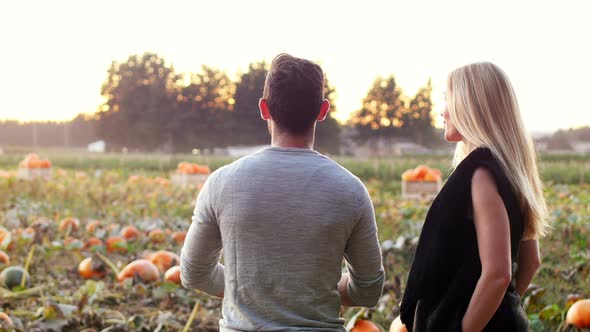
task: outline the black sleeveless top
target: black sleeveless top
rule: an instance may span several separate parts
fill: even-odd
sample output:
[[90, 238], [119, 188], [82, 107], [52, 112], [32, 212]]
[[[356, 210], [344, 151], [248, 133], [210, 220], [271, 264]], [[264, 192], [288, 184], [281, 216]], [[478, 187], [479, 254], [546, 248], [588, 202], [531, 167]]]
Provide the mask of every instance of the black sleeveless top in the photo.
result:
[[410, 332], [430, 332], [461, 331], [461, 323], [481, 273], [481, 268], [472, 209], [471, 182], [475, 170], [480, 167], [486, 168], [493, 174], [500, 195], [508, 213], [510, 225], [512, 272], [513, 278], [497, 311], [486, 326], [484, 331], [528, 331], [528, 321], [525, 313], [520, 304], [520, 299], [515, 289], [516, 284], [515, 280], [518, 258], [518, 252], [524, 229], [523, 216], [511, 185], [500, 165], [488, 148], [477, 148], [459, 164], [431, 205], [426, 218], [412, 263], [401, 305], [401, 319]]

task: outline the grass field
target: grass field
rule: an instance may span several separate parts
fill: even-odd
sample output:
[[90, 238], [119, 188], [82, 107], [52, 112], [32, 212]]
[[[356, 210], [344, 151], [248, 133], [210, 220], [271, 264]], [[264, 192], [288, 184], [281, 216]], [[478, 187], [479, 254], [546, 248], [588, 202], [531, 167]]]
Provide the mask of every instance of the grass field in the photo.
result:
[[[12, 177], [0, 178], [0, 235], [0, 247], [10, 258], [10, 263], [0, 266], [15, 265], [26, 266], [29, 254], [33, 253], [26, 269], [30, 272], [30, 284], [27, 288], [0, 289], [0, 311], [7, 313], [18, 331], [80, 331], [87, 327], [93, 331], [183, 331], [196, 302], [200, 303], [189, 331], [217, 331], [220, 314], [220, 302], [184, 289], [173, 283], [162, 281], [143, 283], [135, 278], [117, 283], [112, 269], [120, 270], [129, 262], [147, 255], [149, 251], [166, 250], [177, 253], [182, 245], [172, 240], [173, 232], [187, 230], [198, 187], [180, 188], [167, 180], [179, 161], [206, 163], [213, 169], [232, 161], [228, 158], [137, 154], [119, 155], [96, 155], [47, 150], [38, 152], [41, 156], [50, 158], [55, 166], [53, 179], [46, 181], [25, 181]], [[543, 156], [543, 176], [554, 229], [550, 236], [541, 240], [543, 264], [523, 302], [534, 331], [563, 331], [568, 296], [576, 294], [590, 299], [590, 185], [586, 184], [586, 174], [590, 168], [590, 156]], [[448, 175], [448, 156], [437, 156], [409, 156], [375, 160], [334, 158], [361, 178], [367, 186], [374, 202], [387, 276], [384, 294], [377, 307], [369, 311], [370, 319], [387, 329], [398, 312], [398, 307], [417, 237], [430, 202], [403, 199], [400, 195], [400, 174], [408, 168], [423, 164], [439, 168]], [[133, 224], [140, 232], [139, 237], [121, 246], [121, 250], [109, 251], [102, 245], [84, 247], [92, 236], [104, 241], [121, 233], [121, 228]], [[93, 280], [85, 280], [78, 275], [78, 264], [88, 256], [107, 273], [103, 277]], [[0, 169], [14, 170], [25, 151], [0, 155]], [[65, 217], [76, 217], [81, 223], [79, 230], [68, 228], [60, 230], [59, 224]], [[149, 234], [156, 228], [163, 230], [164, 242], [154, 242]], [[89, 231], [85, 228], [93, 220], [98, 220], [98, 230]], [[349, 309], [344, 312], [344, 318], [349, 318], [359, 310]], [[40, 228], [31, 228], [35, 222], [47, 225]], [[103, 255], [112, 266], [105, 263], [96, 253]]]
[[[81, 170], [91, 170], [95, 169], [110, 170], [121, 170], [125, 174], [131, 174], [137, 172], [160, 174], [173, 171], [180, 161], [189, 161], [206, 164], [213, 170], [234, 160], [236, 158], [215, 156], [195, 156], [188, 154], [144, 154], [140, 153], [118, 154], [100, 154], [90, 153], [83, 150], [76, 151], [59, 149], [44, 149], [36, 152], [41, 155], [49, 157], [55, 166], [66, 169]], [[336, 156], [332, 158], [364, 180], [377, 179], [384, 181], [399, 181], [401, 174], [407, 169], [422, 163], [440, 169], [446, 177], [450, 169], [450, 159], [451, 151], [434, 155], [411, 155], [374, 159], [364, 159]], [[540, 162], [543, 181], [548, 183], [575, 184], [590, 182], [590, 155], [559, 155], [540, 155]], [[4, 155], [0, 155], [0, 169], [13, 169], [17, 167], [18, 163], [30, 149], [26, 148], [9, 148]]]

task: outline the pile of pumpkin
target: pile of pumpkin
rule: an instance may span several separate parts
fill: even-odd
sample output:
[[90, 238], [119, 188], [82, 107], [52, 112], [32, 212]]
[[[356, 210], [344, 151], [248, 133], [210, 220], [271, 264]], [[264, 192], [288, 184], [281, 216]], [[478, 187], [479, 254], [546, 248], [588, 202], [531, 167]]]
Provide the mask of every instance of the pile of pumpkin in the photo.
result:
[[38, 155], [34, 153], [31, 153], [26, 156], [19, 164], [19, 168], [30, 169], [48, 169], [52, 167], [52, 166], [51, 162], [47, 159], [40, 159]]
[[182, 174], [210, 174], [210, 170], [208, 166], [204, 165], [200, 165], [195, 163], [184, 162], [180, 162], [177, 167], [177, 168], [176, 172]]
[[[152, 244], [161, 244], [173, 242], [177, 246], [182, 246], [186, 236], [186, 231], [172, 231], [168, 229], [155, 228], [147, 232], [140, 232], [133, 224], [121, 228], [119, 224], [114, 223], [106, 225], [96, 220], [89, 221], [85, 226], [87, 240], [82, 240], [73, 236], [79, 234], [81, 230], [80, 221], [76, 218], [68, 217], [60, 221], [58, 225], [53, 226], [54, 222], [46, 218], [39, 218], [28, 227], [9, 230], [0, 226], [0, 285], [2, 292], [11, 291], [22, 291], [31, 287], [31, 279], [28, 272], [29, 262], [34, 253], [35, 246], [44, 243], [53, 243], [50, 238], [52, 228], [56, 226], [63, 240], [63, 247], [79, 254], [83, 251], [90, 254], [78, 264], [78, 275], [84, 279], [100, 279], [107, 276], [108, 268], [112, 270], [116, 280], [121, 283], [127, 280], [140, 281], [144, 283], [150, 283], [162, 280], [180, 285], [180, 259], [177, 254], [166, 250], [150, 251], [145, 251], [141, 257], [129, 263], [120, 270], [102, 253], [128, 253], [128, 243], [138, 241], [145, 236], [143, 240]], [[24, 266], [11, 265], [11, 260], [8, 253], [13, 252], [23, 244], [30, 244], [29, 256]], [[0, 311], [0, 330], [5, 326], [13, 326], [9, 316]]]
[[[80, 277], [87, 279], [97, 279], [105, 277], [107, 272], [105, 264], [115, 272], [117, 280], [121, 282], [129, 278], [138, 277], [142, 281], [147, 283], [159, 280], [160, 273], [164, 274], [164, 280], [178, 284], [180, 283], [179, 266], [180, 260], [178, 255], [169, 251], [161, 250], [154, 252], [144, 252], [143, 258], [135, 260], [119, 271], [109, 259], [100, 253], [101, 251], [109, 253], [127, 253], [128, 243], [138, 240], [144, 234], [131, 224], [118, 230], [119, 224], [110, 224], [105, 227], [106, 231], [112, 234], [103, 241], [98, 237], [94, 236], [98, 229], [103, 227], [99, 221], [95, 220], [89, 222], [85, 228], [89, 237], [85, 242], [70, 235], [78, 233], [81, 224], [78, 219], [69, 217], [62, 220], [59, 224], [59, 230], [64, 236], [63, 246], [70, 250], [83, 250], [94, 252], [92, 256], [84, 259], [79, 263], [78, 270]], [[28, 227], [10, 232], [0, 226], [0, 247], [9, 251], [14, 249], [17, 237], [27, 237], [31, 242], [37, 231], [47, 230], [51, 221], [42, 217], [34, 223], [33, 227]], [[29, 278], [26, 270], [18, 265], [5, 268], [0, 277], [0, 284], [10, 290], [21, 284], [21, 280], [25, 274], [26, 286], [29, 282]], [[178, 245], [182, 245], [186, 236], [186, 231], [164, 231], [158, 227], [146, 233], [150, 243], [155, 244], [161, 244], [166, 242], [169, 236]], [[4, 251], [0, 250], [0, 265], [10, 266], [10, 258]]]
[[[178, 255], [172, 252], [163, 250], [153, 252], [148, 252], [144, 253], [143, 258], [135, 260], [131, 262], [119, 271], [106, 257], [97, 252], [95, 256], [86, 258], [79, 263], [78, 270], [79, 274], [82, 278], [89, 279], [99, 279], [106, 276], [105, 262], [111, 268], [116, 275], [116, 278], [120, 283], [127, 279], [136, 277], [146, 283], [158, 281], [161, 273], [164, 274], [164, 280], [178, 284], [180, 283], [180, 259]], [[106, 240], [106, 252], [118, 252], [125, 253], [127, 250], [127, 243], [135, 241], [143, 234], [133, 225], [129, 225], [122, 228], [118, 235], [109, 236]], [[156, 244], [160, 244], [166, 242], [167, 234], [161, 228], [155, 228], [147, 233], [151, 243]], [[96, 249], [104, 245], [102, 240], [96, 237], [91, 237], [84, 245], [85, 248], [91, 248]], [[180, 245], [183, 243], [187, 233], [183, 231], [177, 231], [170, 234], [173, 240]], [[76, 228], [80, 226], [77, 219], [69, 218], [63, 220], [60, 229], [68, 227], [67, 223]], [[99, 221], [94, 220], [87, 224], [86, 230], [89, 234], [93, 234], [100, 225]], [[115, 224], [107, 227], [112, 229], [119, 225]]]
[[441, 171], [437, 169], [431, 168], [425, 165], [420, 165], [415, 168], [407, 170], [402, 174], [402, 180], [407, 181], [418, 181], [433, 182], [437, 182], [442, 180], [442, 175]]

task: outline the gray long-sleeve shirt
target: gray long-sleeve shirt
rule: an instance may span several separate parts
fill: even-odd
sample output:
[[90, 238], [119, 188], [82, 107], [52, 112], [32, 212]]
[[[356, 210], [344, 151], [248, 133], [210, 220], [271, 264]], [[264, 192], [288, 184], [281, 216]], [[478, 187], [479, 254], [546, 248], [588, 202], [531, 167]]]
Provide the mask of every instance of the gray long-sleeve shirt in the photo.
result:
[[[199, 193], [192, 221], [181, 254], [181, 278], [183, 286], [215, 295], [224, 294], [220, 331], [344, 331], [343, 320], [339, 318], [340, 300], [337, 284], [342, 274], [342, 263], [344, 257], [350, 276], [348, 287], [349, 295], [355, 304], [374, 307], [382, 292], [384, 274], [373, 207], [367, 190], [359, 179], [330, 159], [310, 149], [270, 147], [236, 161], [213, 172]], [[219, 263], [222, 249], [224, 265]]]

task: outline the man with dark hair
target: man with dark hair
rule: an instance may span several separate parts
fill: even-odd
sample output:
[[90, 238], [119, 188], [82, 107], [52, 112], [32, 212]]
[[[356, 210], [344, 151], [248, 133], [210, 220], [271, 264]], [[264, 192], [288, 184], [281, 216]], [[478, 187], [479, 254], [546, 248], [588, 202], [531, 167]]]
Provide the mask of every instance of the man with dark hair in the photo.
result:
[[[330, 104], [323, 98], [324, 76], [320, 67], [312, 62], [281, 53], [274, 60], [266, 79], [263, 97], [258, 104], [262, 118], [267, 121], [271, 139], [271, 146], [223, 167], [212, 173], [199, 193], [193, 217], [181, 254], [181, 278], [183, 286], [223, 298], [221, 331], [344, 331], [344, 320], [339, 317], [340, 305], [373, 307], [382, 293], [384, 274], [373, 207], [367, 190], [359, 179], [333, 161], [313, 150], [315, 125], [326, 117]], [[219, 263], [222, 247], [225, 266]], [[349, 273], [342, 273], [343, 258]]]

